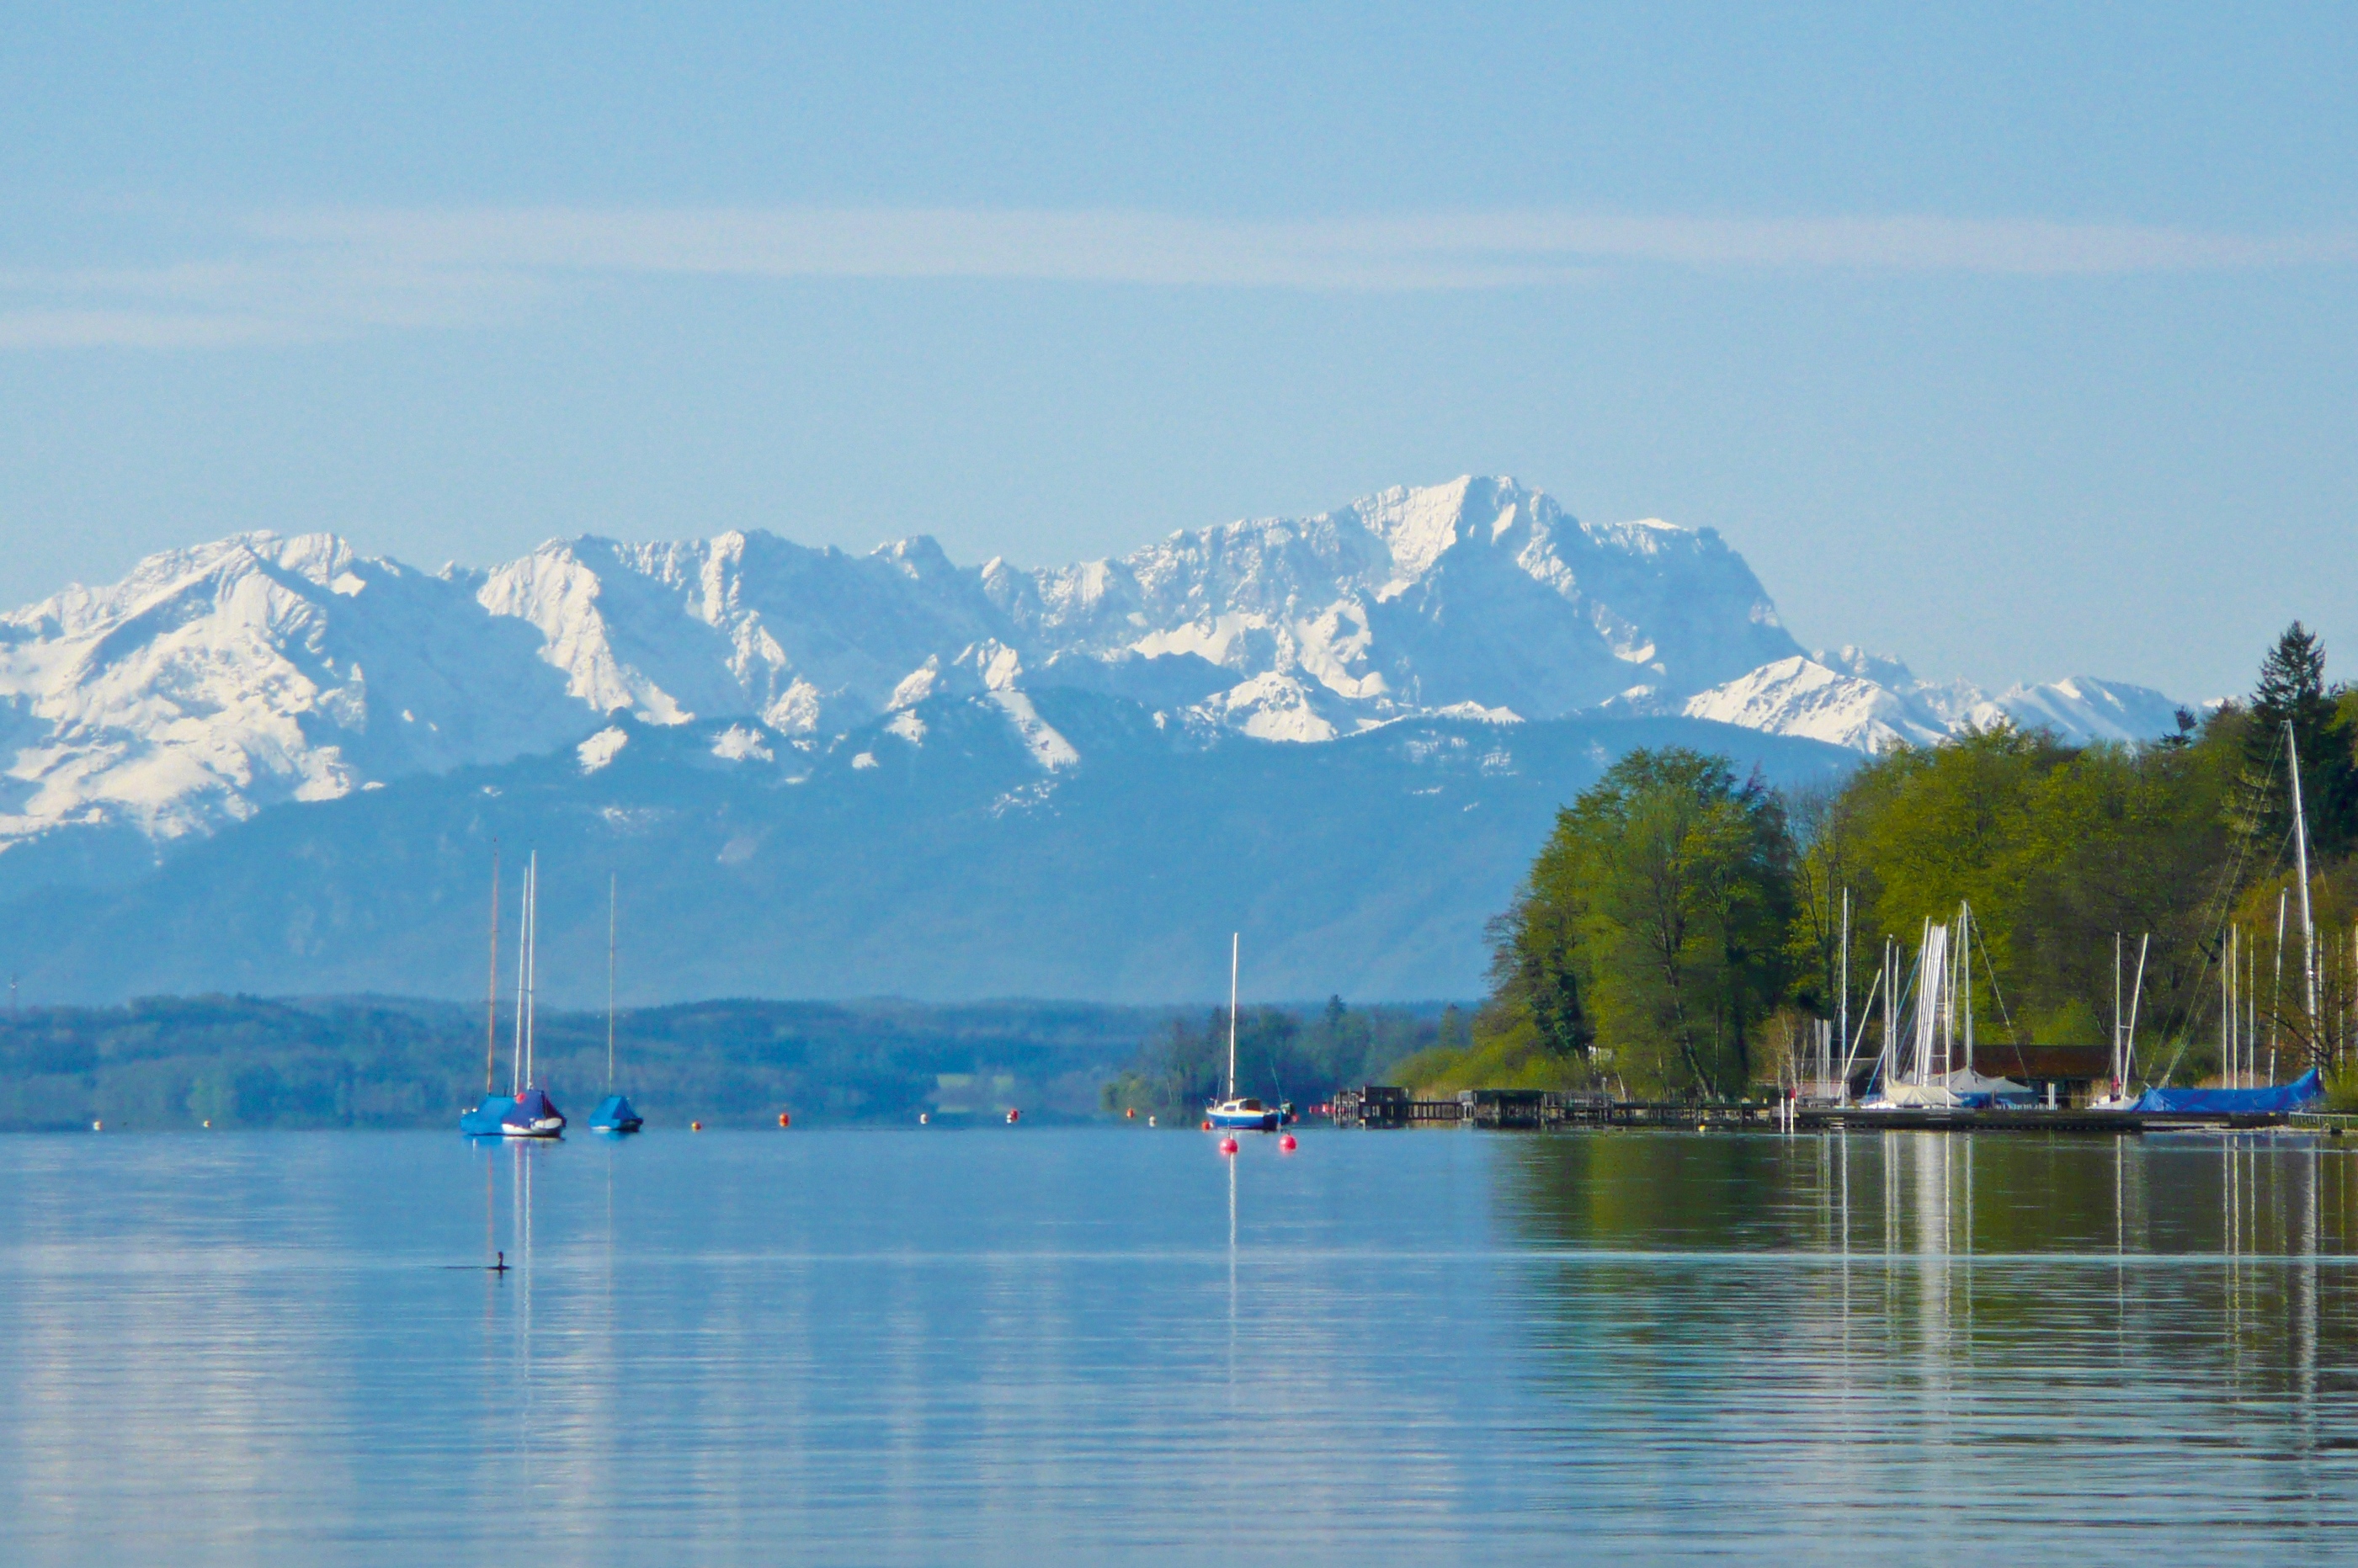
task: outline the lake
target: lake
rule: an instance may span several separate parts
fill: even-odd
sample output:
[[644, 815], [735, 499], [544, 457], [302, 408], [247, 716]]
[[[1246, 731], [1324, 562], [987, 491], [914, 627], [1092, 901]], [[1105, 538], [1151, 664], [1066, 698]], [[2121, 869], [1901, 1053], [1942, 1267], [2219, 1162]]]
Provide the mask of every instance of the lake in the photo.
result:
[[0, 1556], [16, 1563], [840, 1563], [1662, 1561], [1715, 1555], [1822, 1561], [2341, 1562], [2358, 1550], [2358, 1162], [2344, 1141], [2278, 1134], [2146, 1138], [1306, 1131], [1293, 1155], [1255, 1136], [1228, 1162], [1199, 1133], [1024, 1128], [681, 1133], [488, 1149], [444, 1133], [108, 1133], [0, 1138]]

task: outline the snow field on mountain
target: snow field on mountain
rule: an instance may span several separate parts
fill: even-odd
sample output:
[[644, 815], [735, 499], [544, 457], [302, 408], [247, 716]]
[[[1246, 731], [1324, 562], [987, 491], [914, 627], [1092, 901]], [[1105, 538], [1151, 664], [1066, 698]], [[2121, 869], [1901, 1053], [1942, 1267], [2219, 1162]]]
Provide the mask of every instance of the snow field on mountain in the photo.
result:
[[2082, 739], [2140, 739], [2168, 730], [2172, 704], [2154, 691], [2082, 678], [1998, 693], [1918, 681], [1895, 661], [1801, 650], [1747, 566], [1715, 533], [1651, 521], [1593, 526], [1509, 479], [1464, 478], [1444, 485], [1393, 489], [1311, 519], [1251, 519], [1175, 535], [1119, 558], [1025, 571], [1001, 560], [960, 568], [922, 535], [858, 556], [752, 532], [665, 544], [562, 539], [490, 569], [424, 573], [330, 536], [243, 535], [148, 557], [115, 586], [73, 589], [0, 619], [0, 848], [70, 827], [131, 827], [157, 843], [210, 832], [283, 802], [334, 798], [374, 784], [579, 746], [582, 769], [611, 766], [622, 743], [611, 715], [663, 726], [728, 719], [716, 759], [768, 758], [782, 737], [822, 742], [892, 714], [900, 740], [925, 742], [917, 705], [946, 693], [982, 694], [1044, 774], [1082, 765], [1087, 750], [1041, 719], [1029, 693], [1065, 686], [1131, 698], [1184, 734], [1318, 744], [1403, 719], [1448, 713], [1509, 722], [1591, 712], [1678, 713], [1869, 751], [2008, 718]]

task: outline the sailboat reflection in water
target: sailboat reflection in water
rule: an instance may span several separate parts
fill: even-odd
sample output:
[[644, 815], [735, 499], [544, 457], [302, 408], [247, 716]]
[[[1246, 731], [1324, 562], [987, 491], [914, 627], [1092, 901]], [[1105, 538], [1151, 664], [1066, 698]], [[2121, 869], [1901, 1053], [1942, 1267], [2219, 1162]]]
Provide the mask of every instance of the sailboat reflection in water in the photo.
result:
[[605, 1097], [593, 1114], [590, 1125], [592, 1131], [623, 1135], [639, 1131], [644, 1122], [625, 1095], [614, 1091], [615, 1038], [615, 978], [617, 880], [610, 875], [608, 1054]]

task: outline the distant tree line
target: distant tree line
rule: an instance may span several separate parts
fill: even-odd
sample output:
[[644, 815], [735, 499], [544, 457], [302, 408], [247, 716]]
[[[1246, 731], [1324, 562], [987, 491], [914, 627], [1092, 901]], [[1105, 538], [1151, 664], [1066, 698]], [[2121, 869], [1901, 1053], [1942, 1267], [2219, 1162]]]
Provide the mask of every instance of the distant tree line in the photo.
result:
[[[1303, 1108], [1329, 1099], [1336, 1088], [1378, 1079], [1396, 1063], [1423, 1051], [1462, 1048], [1471, 1041], [1470, 1018], [1454, 1003], [1436, 1009], [1399, 1006], [1352, 1008], [1336, 996], [1314, 1013], [1267, 1006], [1238, 1010], [1237, 1016], [1237, 1093], [1272, 1101], [1292, 1100]], [[1142, 1119], [1153, 1116], [1161, 1125], [1193, 1125], [1206, 1103], [1226, 1094], [1228, 1054], [1228, 1009], [1212, 1008], [1199, 1028], [1185, 1016], [1174, 1016], [1122, 1072], [1103, 1086], [1099, 1103], [1107, 1112]]]
[[[492, 1081], [504, 1090], [512, 1072], [513, 1017], [503, 1007], [490, 1042], [481, 1007], [386, 998], [296, 1000], [206, 996], [146, 999], [114, 1007], [41, 1007], [0, 1013], [0, 1130], [202, 1128], [450, 1127]], [[905, 1122], [1000, 1117], [1007, 1108], [1048, 1119], [1096, 1115], [1098, 1085], [1168, 1014], [1169, 1010], [1024, 1001], [934, 1006], [886, 1001], [842, 1004], [741, 1000], [630, 1010], [617, 1017], [618, 1083], [655, 1126], [772, 1125], [782, 1109], [800, 1121]], [[584, 1119], [605, 1086], [607, 1022], [601, 1013], [542, 1012], [535, 1075], [568, 1113]]]
[[[1604, 1086], [1639, 1095], [1733, 1097], [1790, 1068], [1789, 1051], [1841, 1011], [1843, 895], [1851, 899], [1850, 1007], [1855, 1031], [1887, 939], [1912, 955], [1925, 925], [1972, 910], [1974, 1016], [1985, 1040], [2101, 1044], [2110, 1032], [2115, 933], [2132, 948], [2149, 933], [2139, 1047], [2147, 1076], [2191, 1082], [2217, 1070], [2222, 967], [2231, 929], [2248, 1022], [2273, 1047], [2281, 1076], [2310, 1064], [2336, 1069], [2352, 1049], [2358, 946], [2358, 688], [2327, 684], [2323, 647], [2297, 622], [2267, 654], [2253, 695], [2201, 716], [2180, 710], [2175, 733], [2146, 745], [2066, 745], [2046, 731], [2001, 724], [1931, 746], [1901, 745], [1872, 758], [1838, 786], [1785, 794], [1736, 775], [1725, 759], [1677, 749], [1630, 753], [1563, 812], [1511, 907], [1493, 923], [1490, 989], [1465, 1045], [1431, 1050], [1399, 1066], [1399, 1076], [1422, 1087]], [[2296, 741], [2309, 846], [2319, 1005], [2309, 1008], [2298, 914], [2287, 733]]]

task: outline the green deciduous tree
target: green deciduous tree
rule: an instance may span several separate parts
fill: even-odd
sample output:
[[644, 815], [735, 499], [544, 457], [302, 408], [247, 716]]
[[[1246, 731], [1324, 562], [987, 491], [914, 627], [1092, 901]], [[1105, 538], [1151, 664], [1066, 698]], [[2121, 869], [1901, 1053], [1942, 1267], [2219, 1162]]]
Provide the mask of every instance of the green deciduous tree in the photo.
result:
[[1724, 759], [1669, 749], [1631, 752], [1563, 812], [1513, 909], [1494, 928], [1494, 995], [1482, 1018], [1483, 1033], [1494, 1037], [1520, 1032], [1551, 1049], [1570, 1054], [1605, 1044], [1617, 1076], [1645, 1091], [1737, 1095], [1750, 1080], [1757, 1029], [1782, 989], [1792, 887], [1790, 842], [1779, 804], [1758, 780], [1738, 784]]

